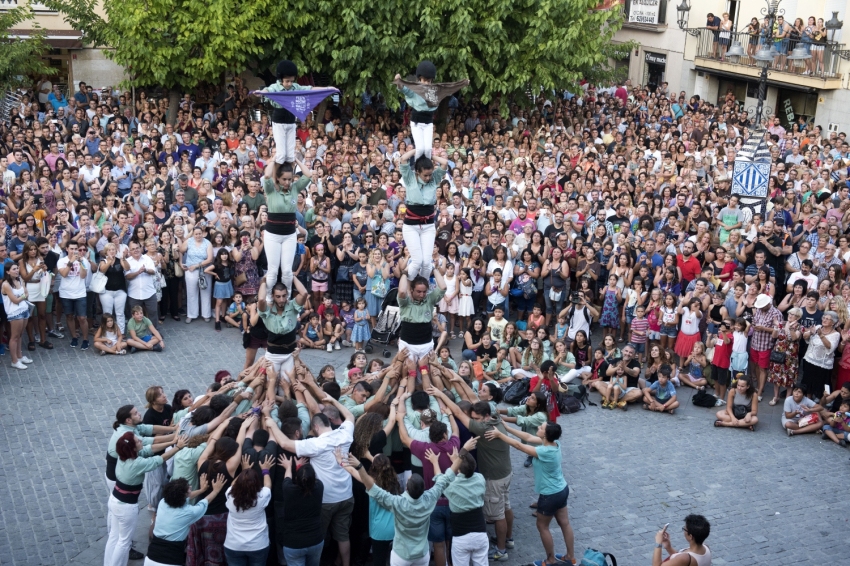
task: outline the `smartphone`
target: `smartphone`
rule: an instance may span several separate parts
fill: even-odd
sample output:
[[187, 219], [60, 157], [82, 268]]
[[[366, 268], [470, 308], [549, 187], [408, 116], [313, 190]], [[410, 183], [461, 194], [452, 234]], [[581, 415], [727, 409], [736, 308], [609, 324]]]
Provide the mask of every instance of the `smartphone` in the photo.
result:
[[824, 385], [824, 389], [826, 394], [828, 395], [831, 394], [831, 389], [830, 385], [826, 384], [828, 385]]
[[667, 531], [667, 529], [669, 525], [669, 523], [668, 523], [663, 526], [662, 531]]

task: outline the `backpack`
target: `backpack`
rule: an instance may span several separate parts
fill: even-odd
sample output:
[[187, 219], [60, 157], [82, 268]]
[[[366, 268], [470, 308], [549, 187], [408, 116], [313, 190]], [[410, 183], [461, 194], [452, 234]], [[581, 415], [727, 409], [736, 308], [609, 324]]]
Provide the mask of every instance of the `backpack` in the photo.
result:
[[715, 407], [717, 399], [715, 396], [705, 392], [705, 390], [698, 390], [692, 398], [692, 403], [697, 406], [701, 407], [710, 408]]
[[569, 393], [558, 393], [557, 396], [558, 408], [561, 414], [570, 414], [578, 412], [583, 408], [581, 402], [573, 395]]
[[506, 403], [516, 405], [520, 403], [524, 398], [528, 396], [530, 389], [530, 378], [523, 378], [509, 384], [505, 390], [503, 400]]
[[581, 404], [584, 409], [589, 402], [587, 387], [585, 385], [578, 383], [580, 384], [568, 384], [566, 388], [567, 389], [567, 393], [575, 397]]
[[617, 566], [616, 558], [611, 553], [603, 553], [597, 550], [588, 548], [583, 555], [579, 564], [581, 566], [609, 566], [608, 558], [612, 566]]

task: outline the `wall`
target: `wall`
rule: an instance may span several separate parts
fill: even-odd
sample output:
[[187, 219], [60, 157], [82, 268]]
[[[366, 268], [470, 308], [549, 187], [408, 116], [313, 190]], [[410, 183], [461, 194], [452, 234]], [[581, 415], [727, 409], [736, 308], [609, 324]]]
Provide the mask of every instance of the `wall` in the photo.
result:
[[837, 123], [840, 131], [850, 132], [850, 91], [843, 89], [831, 91], [821, 91], [819, 94], [819, 100], [815, 117], [815, 124], [820, 125], [826, 132], [829, 122]]
[[75, 85], [82, 81], [96, 88], [116, 85], [126, 78], [123, 68], [106, 57], [104, 50], [98, 49], [85, 49], [71, 51], [71, 74]]

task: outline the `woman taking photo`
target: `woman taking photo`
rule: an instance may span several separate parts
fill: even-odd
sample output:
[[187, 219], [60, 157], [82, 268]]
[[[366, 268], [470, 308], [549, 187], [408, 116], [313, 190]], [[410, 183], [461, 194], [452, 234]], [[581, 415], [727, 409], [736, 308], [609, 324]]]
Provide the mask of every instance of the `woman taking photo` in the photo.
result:
[[263, 476], [253, 468], [250, 455], [242, 455], [242, 472], [234, 481], [226, 493], [226, 505], [229, 512], [227, 518], [227, 534], [224, 543], [224, 552], [228, 566], [262, 566], [266, 561], [269, 550], [269, 537], [265, 509], [271, 501], [271, 482], [270, 469], [275, 463], [273, 456], [269, 454], [259, 464]]
[[209, 276], [204, 273], [205, 268], [213, 263], [212, 244], [203, 237], [203, 229], [197, 225], [193, 230], [193, 237], [180, 244], [180, 252], [185, 255], [185, 261], [182, 266], [184, 273], [187, 297], [187, 310], [186, 323], [188, 324], [201, 313], [205, 321], [209, 322], [211, 318], [211, 308], [212, 286]]
[[36, 349], [34, 336], [37, 331], [40, 338], [39, 346], [46, 349], [53, 349], [53, 345], [47, 340], [47, 328], [46, 297], [42, 289], [42, 277], [50, 277], [47, 266], [39, 251], [36, 242], [30, 240], [25, 242], [23, 249], [22, 258], [19, 263], [20, 274], [26, 286], [28, 301], [35, 304], [36, 309], [30, 318], [27, 327], [29, 338], [27, 349], [32, 352]]
[[809, 344], [802, 361], [803, 375], [801, 381], [806, 390], [815, 394], [824, 390], [824, 385], [831, 384], [835, 352], [840, 338], [840, 333], [835, 329], [835, 325], [838, 321], [838, 315], [833, 311], [827, 311], [823, 313], [821, 325], [806, 329], [803, 333], [803, 339]]
[[34, 363], [31, 359], [22, 355], [21, 345], [23, 332], [29, 317], [29, 309], [26, 301], [27, 295], [26, 287], [20, 275], [19, 265], [12, 263], [6, 269], [3, 282], [0, 286], [0, 294], [2, 294], [4, 308], [10, 327], [10, 332], [8, 346], [12, 360], [12, 367], [22, 370], [28, 369], [25, 363]]

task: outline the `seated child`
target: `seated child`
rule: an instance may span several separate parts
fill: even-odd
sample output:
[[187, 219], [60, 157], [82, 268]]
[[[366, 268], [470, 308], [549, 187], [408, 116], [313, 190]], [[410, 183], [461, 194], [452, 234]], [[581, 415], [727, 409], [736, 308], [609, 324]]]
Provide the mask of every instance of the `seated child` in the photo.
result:
[[662, 364], [659, 369], [658, 374], [658, 380], [643, 390], [644, 403], [643, 408], [651, 411], [675, 413], [675, 410], [679, 405], [675, 388], [671, 381], [672, 367], [667, 364]]
[[243, 330], [243, 314], [245, 314], [245, 302], [244, 304], [242, 293], [236, 291], [233, 296], [233, 300], [227, 310], [224, 318], [225, 322], [236, 328]]
[[300, 338], [300, 343], [302, 348], [322, 349], [325, 344], [322, 334], [322, 329], [319, 321], [320, 319], [318, 313], [312, 313], [307, 324], [304, 325], [302, 329], [302, 334]]
[[132, 318], [127, 322], [126, 327], [128, 337], [127, 344], [131, 346], [130, 353], [134, 353], [138, 350], [152, 350], [158, 352], [164, 351], [164, 342], [160, 334], [149, 319], [144, 316], [144, 312], [141, 304], [132, 308]]

